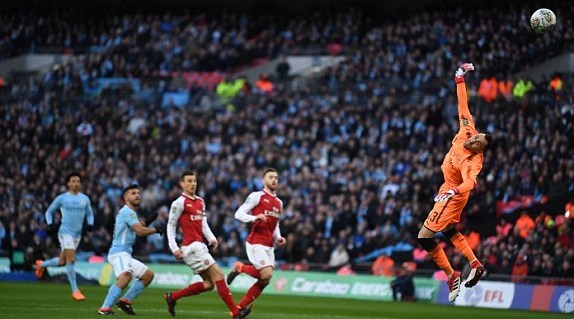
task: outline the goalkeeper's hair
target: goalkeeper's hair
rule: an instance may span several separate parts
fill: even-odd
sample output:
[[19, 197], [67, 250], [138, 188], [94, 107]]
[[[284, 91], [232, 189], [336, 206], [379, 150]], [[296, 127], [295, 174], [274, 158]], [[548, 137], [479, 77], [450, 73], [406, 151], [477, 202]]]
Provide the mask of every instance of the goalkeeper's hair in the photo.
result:
[[72, 177], [77, 177], [81, 180], [79, 181], [82, 182], [82, 178], [80, 174], [80, 173], [77, 172], [73, 172], [71, 173], [66, 176], [66, 183], [70, 182]]
[[487, 144], [484, 150], [485, 151], [491, 149], [493, 149], [495, 145], [495, 141], [492, 135], [490, 134], [486, 134], [485, 132], [485, 138], [487, 142]]

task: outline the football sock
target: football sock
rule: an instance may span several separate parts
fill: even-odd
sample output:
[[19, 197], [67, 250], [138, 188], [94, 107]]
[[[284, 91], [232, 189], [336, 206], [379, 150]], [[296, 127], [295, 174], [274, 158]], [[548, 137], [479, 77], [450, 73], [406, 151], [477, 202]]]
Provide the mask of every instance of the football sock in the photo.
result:
[[120, 298], [122, 291], [119, 287], [114, 284], [110, 287], [107, 295], [101, 308], [106, 308], [110, 307], [115, 304], [118, 299]]
[[74, 267], [74, 263], [67, 263], [66, 266], [66, 271], [69, 282], [71, 286], [72, 292], [76, 292], [78, 289], [76, 277], [76, 273]]
[[51, 267], [55, 267], [59, 266], [59, 257], [55, 257], [50, 259], [49, 259], [42, 262], [41, 266], [42, 268]]
[[139, 296], [143, 291], [145, 287], [141, 280], [136, 280], [134, 284], [130, 287], [126, 293], [123, 298], [126, 299], [131, 302], [133, 300]]
[[206, 290], [204, 286], [203, 282], [199, 282], [190, 285], [178, 291], [174, 292], [172, 292], [172, 298], [174, 301], [186, 296], [188, 296], [198, 294], [205, 291]]
[[444, 251], [441, 247], [437, 245], [434, 249], [429, 252], [430, 256], [432, 257], [434, 261], [446, 274], [448, 276], [453, 275], [454, 271], [448, 260]]
[[256, 279], [260, 279], [260, 272], [252, 265], [243, 265], [242, 270], [241, 268], [241, 273], [243, 273], [247, 274]]
[[265, 287], [265, 285], [261, 284], [258, 280], [256, 283], [251, 286], [245, 295], [240, 302], [239, 305], [242, 309], [246, 307], [254, 301], [261, 293]]
[[220, 297], [231, 311], [233, 315], [236, 315], [237, 309], [235, 302], [229, 289], [225, 281], [226, 280], [220, 280], [216, 282], [217, 293], [218, 293]]
[[476, 257], [465, 238], [464, 237], [461, 233], [458, 233], [453, 236], [450, 239], [453, 244], [468, 260], [470, 262], [475, 261]]

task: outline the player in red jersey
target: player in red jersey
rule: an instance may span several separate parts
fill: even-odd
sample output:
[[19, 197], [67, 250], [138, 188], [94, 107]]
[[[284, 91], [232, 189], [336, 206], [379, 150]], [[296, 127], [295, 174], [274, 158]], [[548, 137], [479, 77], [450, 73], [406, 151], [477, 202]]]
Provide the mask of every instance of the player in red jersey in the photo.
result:
[[275, 259], [274, 250], [274, 244], [281, 246], [286, 245], [286, 239], [282, 237], [279, 228], [279, 220], [280, 216], [283, 212], [283, 203], [276, 195], [276, 190], [278, 186], [278, 175], [276, 170], [272, 168], [267, 168], [263, 174], [263, 190], [251, 193], [246, 200], [238, 209], [235, 214], [235, 218], [246, 223], [253, 223], [251, 231], [246, 240], [246, 250], [248, 258], [252, 265], [247, 265], [240, 262], [236, 262], [227, 277], [227, 283], [231, 284], [235, 277], [241, 273], [245, 273], [258, 280], [247, 292], [239, 303], [239, 308], [244, 308], [250, 305], [260, 295], [263, 290], [269, 283], [273, 273]]
[[[182, 259], [196, 274], [200, 275], [203, 281], [191, 284], [181, 290], [164, 294], [164, 298], [167, 304], [169, 313], [174, 317], [176, 301], [183, 297], [199, 294], [216, 288], [219, 295], [230, 310], [232, 318], [246, 318], [251, 311], [250, 307], [238, 308], [226, 283], [223, 272], [209, 252], [204, 242], [204, 236], [213, 250], [217, 249], [218, 243], [207, 222], [204, 199], [196, 195], [197, 183], [196, 175], [190, 171], [184, 171], [180, 177], [180, 184], [184, 193], [172, 203], [167, 228], [167, 235], [170, 248], [177, 260]], [[183, 238], [180, 249], [175, 238], [178, 224], [182, 227]]]

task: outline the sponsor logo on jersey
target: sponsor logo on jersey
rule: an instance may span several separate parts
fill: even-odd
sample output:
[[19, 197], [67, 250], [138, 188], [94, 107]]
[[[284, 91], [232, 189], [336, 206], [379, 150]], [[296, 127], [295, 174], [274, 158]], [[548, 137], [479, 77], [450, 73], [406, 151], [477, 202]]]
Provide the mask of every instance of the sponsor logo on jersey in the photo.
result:
[[202, 220], [203, 216], [204, 215], [200, 215], [190, 214], [190, 220], [195, 221]]
[[278, 208], [275, 207], [274, 206], [272, 211], [268, 210], [265, 210], [264, 213], [265, 216], [271, 216], [277, 218], [281, 217], [280, 216], [280, 213]]

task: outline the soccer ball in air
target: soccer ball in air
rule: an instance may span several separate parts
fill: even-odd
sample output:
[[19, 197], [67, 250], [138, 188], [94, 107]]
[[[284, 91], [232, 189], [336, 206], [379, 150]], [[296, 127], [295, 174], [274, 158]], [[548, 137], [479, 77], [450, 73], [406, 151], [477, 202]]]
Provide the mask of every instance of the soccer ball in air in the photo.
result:
[[550, 9], [542, 8], [535, 11], [532, 15], [530, 19], [530, 24], [534, 31], [541, 34], [550, 32], [556, 24], [556, 16]]

